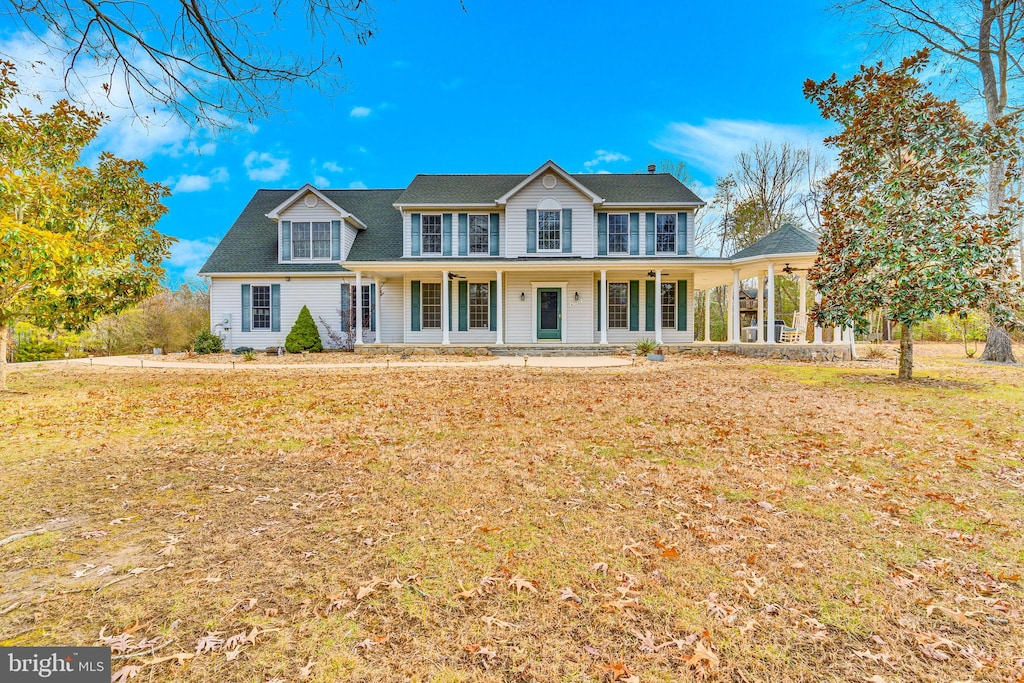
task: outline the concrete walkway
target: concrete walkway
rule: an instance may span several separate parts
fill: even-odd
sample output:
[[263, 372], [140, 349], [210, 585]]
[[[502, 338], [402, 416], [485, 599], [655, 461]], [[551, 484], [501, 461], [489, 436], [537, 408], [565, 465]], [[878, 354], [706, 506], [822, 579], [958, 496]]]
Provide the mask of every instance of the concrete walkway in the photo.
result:
[[81, 359], [30, 362], [9, 364], [7, 369], [14, 371], [50, 367], [74, 366], [115, 367], [150, 369], [230, 370], [265, 370], [284, 371], [307, 370], [339, 370], [349, 368], [432, 368], [443, 367], [452, 369], [482, 367], [531, 367], [556, 368], [590, 368], [630, 366], [632, 359], [610, 356], [529, 357], [491, 357], [483, 360], [446, 362], [442, 361], [376, 361], [332, 363], [257, 363], [244, 361], [241, 357], [233, 363], [213, 363], [161, 360], [154, 356], [113, 356]]

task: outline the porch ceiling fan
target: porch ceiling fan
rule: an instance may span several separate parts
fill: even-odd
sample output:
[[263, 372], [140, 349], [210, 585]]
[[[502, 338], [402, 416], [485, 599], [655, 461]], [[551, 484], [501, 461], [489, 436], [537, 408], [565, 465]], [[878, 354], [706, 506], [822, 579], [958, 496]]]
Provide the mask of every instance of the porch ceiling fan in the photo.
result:
[[461, 276], [457, 274], [449, 272], [448, 275], [448, 279], [451, 280], [462, 279], [466, 279], [466, 277], [465, 276]]
[[[652, 270], [647, 273], [648, 277], [652, 278], [656, 277], [656, 272]], [[663, 277], [667, 277], [671, 274], [664, 272], [660, 273]]]
[[808, 271], [808, 268], [794, 268], [787, 262], [784, 267], [781, 269], [783, 273], [790, 274], [797, 272], [801, 272]]

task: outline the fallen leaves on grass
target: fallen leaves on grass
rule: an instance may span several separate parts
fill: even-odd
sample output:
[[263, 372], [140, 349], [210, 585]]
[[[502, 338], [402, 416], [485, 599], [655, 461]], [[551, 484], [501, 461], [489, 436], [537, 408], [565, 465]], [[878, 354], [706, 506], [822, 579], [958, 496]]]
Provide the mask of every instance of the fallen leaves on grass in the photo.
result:
[[536, 594], [539, 592], [534, 582], [517, 575], [512, 577], [508, 582], [508, 586], [517, 593], [519, 593], [523, 590], [527, 590]]

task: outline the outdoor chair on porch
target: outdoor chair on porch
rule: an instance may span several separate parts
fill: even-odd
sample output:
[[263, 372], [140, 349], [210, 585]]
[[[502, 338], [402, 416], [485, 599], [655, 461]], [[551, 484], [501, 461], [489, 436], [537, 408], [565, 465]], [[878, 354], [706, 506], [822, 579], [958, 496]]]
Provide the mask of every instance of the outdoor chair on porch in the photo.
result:
[[790, 327], [783, 327], [780, 339], [781, 343], [804, 343], [806, 339], [807, 313], [797, 312], [793, 314], [793, 325]]

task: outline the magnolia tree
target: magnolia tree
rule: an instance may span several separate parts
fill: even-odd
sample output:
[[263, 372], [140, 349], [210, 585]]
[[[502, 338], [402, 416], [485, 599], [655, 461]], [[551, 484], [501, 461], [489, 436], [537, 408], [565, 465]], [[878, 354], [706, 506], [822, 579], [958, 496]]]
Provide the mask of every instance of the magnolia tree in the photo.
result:
[[119, 312], [156, 292], [163, 270], [160, 265], [174, 239], [154, 231], [154, 225], [167, 209], [160, 201], [170, 194], [165, 186], [147, 182], [141, 175], [145, 165], [138, 161], [126, 161], [103, 152], [91, 167], [79, 163], [84, 149], [94, 138], [104, 119], [62, 101], [43, 113], [8, 109], [18, 90], [11, 65], [0, 61], [0, 138], [0, 384], [0, 389], [6, 389], [8, 331], [13, 321], [24, 320], [41, 327], [79, 330], [101, 314]]
[[912, 334], [914, 326], [940, 313], [961, 314], [978, 307], [986, 310], [999, 325], [1019, 326], [1023, 300], [1020, 273], [1014, 269], [1015, 228], [1021, 212], [1019, 201], [1005, 198], [989, 212], [983, 200], [984, 183], [993, 160], [1005, 165], [1008, 182], [1020, 179], [1021, 133], [1004, 120], [995, 124], [974, 124], [954, 102], [937, 98], [916, 78], [928, 62], [926, 49], [904, 59], [893, 71], [884, 71], [881, 64], [863, 68], [844, 84], [834, 75], [825, 81], [805, 81], [804, 95], [818, 105], [823, 116], [841, 125], [841, 131], [825, 140], [838, 152], [838, 169], [827, 178], [822, 208], [823, 230], [818, 260], [808, 277], [823, 297], [813, 312], [819, 323], [868, 329], [868, 312], [882, 307], [902, 328], [898, 378], [912, 378]]

